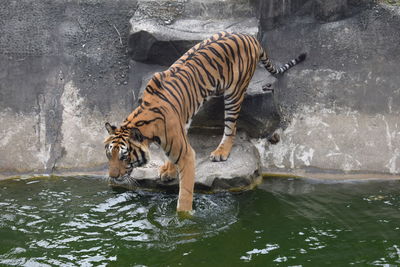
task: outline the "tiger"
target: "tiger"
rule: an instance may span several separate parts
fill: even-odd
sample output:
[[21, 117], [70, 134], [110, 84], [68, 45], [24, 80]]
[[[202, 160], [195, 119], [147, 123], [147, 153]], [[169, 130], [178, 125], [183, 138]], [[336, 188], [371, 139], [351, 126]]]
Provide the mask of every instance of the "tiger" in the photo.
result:
[[227, 160], [231, 151], [236, 133], [236, 126], [239, 114], [246, 90], [259, 63], [271, 74], [277, 76], [285, 72], [297, 64], [305, 60], [306, 53], [301, 54], [280, 67], [276, 67], [271, 61], [257, 39], [250, 35], [238, 33], [220, 32], [194, 46], [172, 64], [167, 70], [155, 73], [148, 82], [140, 99], [138, 107], [125, 119], [119, 127], [113, 126], [107, 122], [105, 127], [109, 135], [105, 142], [105, 148], [108, 159], [109, 177], [118, 181], [128, 180], [133, 169], [145, 165], [149, 160], [149, 145], [154, 142], [161, 147], [167, 157], [167, 161], [159, 169], [159, 176], [162, 181], [179, 178], [179, 189], [177, 205], [177, 212], [190, 212], [193, 208], [193, 197], [195, 177], [195, 152], [189, 142], [187, 132], [193, 117], [204, 103], [212, 96], [223, 96], [224, 102], [224, 130], [222, 138], [218, 146], [210, 155], [210, 160], [217, 162]]

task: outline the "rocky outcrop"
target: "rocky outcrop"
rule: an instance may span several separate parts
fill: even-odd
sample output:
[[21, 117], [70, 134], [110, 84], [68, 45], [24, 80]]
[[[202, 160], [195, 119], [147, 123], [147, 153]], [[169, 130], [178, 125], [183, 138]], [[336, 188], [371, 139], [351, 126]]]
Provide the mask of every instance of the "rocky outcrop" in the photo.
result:
[[[224, 190], [243, 190], [248, 189], [259, 183], [261, 179], [260, 164], [260, 158], [257, 150], [244, 134], [237, 136], [235, 145], [227, 161], [223, 162], [212, 162], [209, 158], [210, 154], [217, 146], [222, 135], [207, 135], [191, 134], [189, 137], [191, 145], [196, 150], [196, 171], [195, 190], [200, 191], [214, 192]], [[161, 181], [158, 174], [158, 169], [164, 162], [165, 156], [161, 148], [151, 146], [151, 161], [147, 166], [134, 169], [131, 175], [135, 180], [134, 182], [130, 181], [126, 181], [119, 183], [115, 182], [111, 182], [111, 186], [124, 187], [130, 189], [140, 188], [174, 190], [178, 189], [178, 183], [177, 179], [165, 182]]]
[[258, 29], [258, 25], [257, 20], [254, 15], [254, 11], [249, 0], [242, 0], [226, 1], [222, 0], [204, 1], [192, 0], [194, 1], [148, 0], [139, 0], [138, 7], [134, 15], [130, 20], [129, 49], [129, 53], [133, 60], [149, 63], [158, 64], [168, 66], [195, 44], [202, 40], [208, 38], [216, 32], [221, 31], [232, 31], [248, 33], [256, 36]]

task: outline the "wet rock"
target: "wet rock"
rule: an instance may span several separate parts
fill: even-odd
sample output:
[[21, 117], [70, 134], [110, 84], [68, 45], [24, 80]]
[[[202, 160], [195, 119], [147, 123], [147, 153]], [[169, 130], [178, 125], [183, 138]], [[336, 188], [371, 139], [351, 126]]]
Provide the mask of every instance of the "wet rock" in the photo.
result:
[[[191, 144], [196, 152], [196, 176], [195, 189], [202, 191], [217, 191], [249, 188], [257, 184], [261, 180], [260, 165], [260, 158], [257, 150], [244, 134], [239, 134], [236, 139], [235, 144], [227, 161], [223, 162], [210, 162], [209, 156], [219, 143], [221, 136], [213, 136], [193, 134], [189, 138]], [[178, 190], [178, 179], [167, 182], [161, 181], [158, 175], [158, 168], [163, 164], [164, 154], [161, 148], [151, 147], [151, 160], [147, 166], [134, 169], [131, 175], [137, 183], [131, 184], [111, 182], [111, 186], [123, 187], [131, 189], [137, 187], [142, 188], [165, 189]]]

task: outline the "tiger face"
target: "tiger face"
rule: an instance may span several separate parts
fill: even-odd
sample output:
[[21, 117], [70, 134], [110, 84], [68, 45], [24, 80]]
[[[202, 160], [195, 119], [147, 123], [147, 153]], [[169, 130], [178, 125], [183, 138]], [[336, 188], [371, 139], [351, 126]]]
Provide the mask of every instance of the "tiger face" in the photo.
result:
[[123, 181], [129, 178], [133, 168], [145, 165], [149, 160], [148, 143], [138, 129], [134, 128], [130, 129], [124, 127], [118, 128], [107, 123], [104, 125], [110, 135], [105, 141], [105, 150], [109, 163], [109, 177], [117, 181]]

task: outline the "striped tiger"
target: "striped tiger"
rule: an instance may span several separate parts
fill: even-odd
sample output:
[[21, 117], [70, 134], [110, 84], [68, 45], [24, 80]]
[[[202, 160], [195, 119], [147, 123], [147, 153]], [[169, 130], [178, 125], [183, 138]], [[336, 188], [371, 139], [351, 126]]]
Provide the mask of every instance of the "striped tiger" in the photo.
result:
[[187, 131], [192, 118], [209, 97], [222, 94], [224, 98], [224, 133], [221, 141], [216, 149], [210, 155], [211, 161], [226, 161], [229, 155], [234, 141], [237, 121], [246, 90], [259, 62], [267, 71], [274, 75], [281, 74], [305, 59], [305, 53], [278, 68], [274, 66], [256, 38], [245, 34], [220, 32], [194, 46], [165, 71], [156, 73], [148, 83], [139, 102], [139, 106], [132, 112], [118, 128], [107, 123], [105, 127], [110, 135], [105, 141], [106, 154], [109, 160], [109, 177], [118, 181], [130, 179], [130, 174], [134, 167], [145, 165], [149, 160], [149, 144], [154, 142], [160, 145], [168, 158], [167, 162], [159, 169], [160, 179], [165, 180], [179, 177], [179, 194], [177, 206], [177, 211], [192, 211], [192, 206], [195, 175], [195, 153], [188, 140]]

